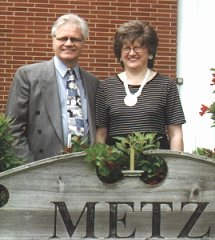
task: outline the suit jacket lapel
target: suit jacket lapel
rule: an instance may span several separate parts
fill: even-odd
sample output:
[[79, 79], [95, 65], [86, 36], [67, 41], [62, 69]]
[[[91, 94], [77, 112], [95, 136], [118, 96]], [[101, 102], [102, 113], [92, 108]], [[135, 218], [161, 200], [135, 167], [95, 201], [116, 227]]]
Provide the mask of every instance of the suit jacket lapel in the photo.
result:
[[62, 126], [61, 113], [61, 109], [59, 95], [55, 70], [53, 61], [49, 61], [45, 71], [40, 81], [42, 96], [43, 97], [47, 112], [53, 125], [56, 132], [62, 143], [63, 143], [63, 133]]

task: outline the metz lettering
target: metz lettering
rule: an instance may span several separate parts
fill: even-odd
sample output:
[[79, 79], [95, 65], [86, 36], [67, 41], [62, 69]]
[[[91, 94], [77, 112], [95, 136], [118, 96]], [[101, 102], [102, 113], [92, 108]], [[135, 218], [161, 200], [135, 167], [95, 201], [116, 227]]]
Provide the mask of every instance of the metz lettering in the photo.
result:
[[152, 205], [152, 235], [151, 237], [164, 238], [162, 237], [161, 237], [160, 232], [161, 214], [161, 210], [160, 208], [162, 204], [164, 204], [170, 206], [172, 212], [172, 203], [168, 202], [141, 202], [141, 210], [145, 205], [150, 204]]
[[[134, 210], [134, 203], [128, 202], [109, 202], [108, 204], [110, 205], [110, 209], [109, 226], [109, 234], [108, 238], [122, 238], [117, 235], [117, 223], [118, 221], [123, 223], [124, 226], [126, 226], [126, 213], [125, 213], [123, 218], [122, 219], [118, 219], [117, 216], [118, 211], [118, 207], [120, 204], [124, 204], [130, 206], [133, 212]], [[135, 232], [136, 230], [134, 229], [133, 233], [126, 237], [122, 237], [125, 238], [134, 238], [135, 236]]]
[[[76, 223], [73, 223], [65, 202], [53, 202], [55, 207], [54, 222], [54, 232], [51, 238], [58, 238], [57, 233], [57, 217], [58, 209], [68, 234], [71, 239], [72, 237], [85, 211], [86, 211], [86, 225], [85, 236], [82, 238], [97, 238], [95, 235], [95, 227], [96, 205], [100, 202], [88, 202], [86, 203], [77, 220]], [[124, 238], [122, 239], [131, 238], [135, 238], [136, 234], [136, 228], [133, 229], [129, 235], [125, 236], [119, 236], [117, 229], [119, 221], [126, 229], [126, 211], [121, 219], [118, 218], [118, 214], [120, 205], [125, 205], [129, 207], [135, 215], [134, 208], [134, 202], [106, 202], [109, 206], [109, 235], [105, 238]], [[196, 205], [196, 208], [189, 219], [184, 225], [181, 231], [176, 238], [197, 238], [210, 237], [210, 233], [211, 227], [209, 226], [207, 231], [203, 234], [199, 236], [189, 236], [190, 232], [201, 216], [208, 204], [208, 202], [195, 203], [191, 202], [181, 202], [181, 213], [185, 205]], [[152, 205], [152, 232], [150, 238], [165, 238], [161, 234], [161, 206], [165, 205], [170, 208], [170, 211], [173, 212], [173, 202], [140, 202], [140, 213], [146, 205]], [[104, 238], [106, 236], [101, 236]]]
[[95, 210], [95, 204], [96, 206], [97, 202], [89, 202], [87, 203], [82, 211], [80, 216], [77, 221], [75, 225], [73, 223], [70, 217], [66, 204], [63, 202], [53, 202], [55, 206], [55, 210], [54, 229], [54, 233], [52, 237], [50, 238], [57, 238], [56, 232], [57, 230], [57, 207], [63, 220], [65, 226], [70, 237], [72, 237], [73, 234], [85, 210], [86, 208], [87, 210], [86, 229], [86, 237], [91, 238], [95, 238], [94, 234], [94, 230]]
[[[192, 215], [180, 233], [178, 237], [181, 238], [189, 238], [189, 233], [193, 227], [204, 211], [208, 203], [207, 203], [201, 202], [203, 203], [196, 203], [197, 205], [197, 207]], [[209, 237], [210, 235], [210, 227], [209, 227], [207, 232], [204, 234], [200, 236], [198, 236], [198, 238]], [[185, 205], [190, 204], [190, 202], [184, 202], [186, 203], [182, 203], [181, 210], [182, 210]]]

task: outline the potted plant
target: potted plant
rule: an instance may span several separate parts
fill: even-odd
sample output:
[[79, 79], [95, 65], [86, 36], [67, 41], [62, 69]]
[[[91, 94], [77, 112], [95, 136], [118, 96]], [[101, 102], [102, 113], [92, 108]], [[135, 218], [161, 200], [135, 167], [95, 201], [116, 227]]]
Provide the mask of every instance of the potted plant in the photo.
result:
[[86, 155], [85, 161], [88, 163], [93, 164], [96, 168], [96, 172], [100, 180], [106, 183], [113, 183], [121, 179], [123, 176], [121, 172], [121, 168], [125, 165], [125, 161], [123, 157], [123, 153], [118, 149], [114, 146], [110, 146], [106, 144], [101, 143], [97, 143], [85, 149]]
[[144, 154], [144, 150], [145, 151], [153, 149], [158, 149], [160, 146], [159, 142], [159, 138], [156, 137], [156, 133], [145, 133], [135, 132], [125, 137], [115, 137], [119, 142], [116, 143], [116, 147], [126, 154], [130, 156], [130, 171], [138, 170], [142, 170], [141, 178], [145, 183], [153, 185], [158, 183], [162, 181], [166, 177], [167, 173], [167, 167], [166, 163], [163, 158], [153, 155], [148, 155]]
[[139, 159], [137, 168], [139, 169], [139, 168], [143, 170], [143, 173], [140, 178], [142, 179], [142, 181], [146, 183], [151, 185], [155, 185], [163, 181], [165, 178], [167, 174], [167, 169], [168, 171], [167, 165], [163, 158], [153, 155], [144, 155], [143, 153], [142, 158]]
[[0, 117], [0, 161], [0, 172], [13, 168], [22, 164], [23, 164], [24, 160], [18, 158], [14, 153], [13, 149], [13, 145], [14, 139], [10, 132], [10, 119], [1, 114]]
[[123, 177], [123, 173], [128, 170], [131, 172], [139, 171], [143, 172], [141, 179], [148, 184], [154, 184], [159, 182], [164, 179], [167, 173], [167, 167], [165, 161], [161, 158], [157, 156], [144, 154], [144, 151], [159, 148], [159, 143], [155, 133], [143, 133], [135, 132], [125, 137], [115, 137], [116, 141], [115, 146], [110, 146], [106, 144], [98, 143], [85, 149], [86, 155], [86, 161], [92, 164], [96, 167], [96, 171], [98, 176], [100, 180], [107, 183], [111, 183], [115, 182], [119, 180]]

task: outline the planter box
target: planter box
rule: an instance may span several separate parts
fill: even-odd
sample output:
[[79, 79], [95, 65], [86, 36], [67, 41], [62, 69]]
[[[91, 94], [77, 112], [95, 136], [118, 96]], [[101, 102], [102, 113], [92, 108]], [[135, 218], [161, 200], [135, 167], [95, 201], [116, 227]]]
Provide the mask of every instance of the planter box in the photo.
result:
[[151, 239], [187, 239], [191, 238], [202, 239], [215, 239], [215, 161], [191, 154], [162, 150], [153, 150], [148, 154], [156, 154], [164, 158], [168, 167], [168, 173], [166, 179], [160, 184], [152, 186], [146, 184], [138, 177], [125, 177], [121, 180], [113, 184], [105, 184], [99, 180], [93, 168], [84, 162], [85, 153], [68, 154], [56, 157], [45, 159], [0, 173], [0, 194], [9, 194], [8, 202], [0, 207], [0, 240], [37, 240], [60, 239], [66, 240], [93, 239]]

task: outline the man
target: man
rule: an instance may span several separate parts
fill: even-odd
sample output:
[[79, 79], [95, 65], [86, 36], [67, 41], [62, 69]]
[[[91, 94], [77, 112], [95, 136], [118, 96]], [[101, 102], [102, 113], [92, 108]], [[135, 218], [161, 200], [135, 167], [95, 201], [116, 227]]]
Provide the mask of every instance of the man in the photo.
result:
[[[79, 58], [84, 46], [84, 44], [88, 36], [88, 26], [85, 20], [74, 14], [67, 14], [62, 16], [53, 24], [51, 32], [55, 56], [49, 61], [27, 65], [19, 68], [15, 75], [9, 95], [6, 110], [6, 114], [11, 120], [11, 130], [12, 134], [15, 138], [15, 149], [17, 156], [29, 161], [33, 161], [61, 154], [65, 147], [70, 146], [71, 140], [71, 136], [77, 134], [83, 137], [87, 137], [90, 143], [94, 143], [95, 133], [95, 95], [99, 82], [95, 76], [79, 67]], [[73, 71], [75, 82], [75, 97], [70, 96], [68, 101], [67, 94], [71, 95], [72, 90], [66, 88], [72, 85], [67, 83], [69, 77], [68, 70]], [[73, 106], [67, 106], [73, 102]]]

